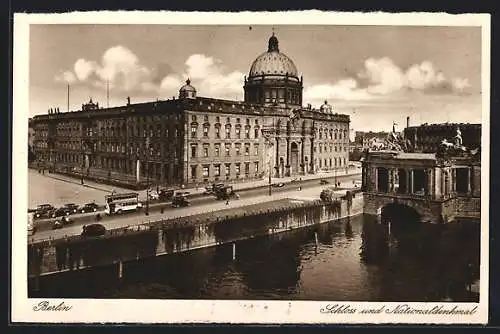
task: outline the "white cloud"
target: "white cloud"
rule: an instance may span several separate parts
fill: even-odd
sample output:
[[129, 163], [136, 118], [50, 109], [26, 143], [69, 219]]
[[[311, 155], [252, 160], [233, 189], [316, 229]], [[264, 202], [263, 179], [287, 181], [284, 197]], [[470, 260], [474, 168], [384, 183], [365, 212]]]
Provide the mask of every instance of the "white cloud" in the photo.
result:
[[57, 82], [61, 82], [65, 83], [70, 84], [74, 83], [77, 79], [73, 73], [74, 72], [68, 71], [66, 71], [61, 74], [55, 77], [55, 79]]
[[449, 79], [429, 61], [424, 61], [419, 64], [411, 65], [408, 69], [404, 70], [399, 67], [388, 57], [378, 59], [368, 58], [364, 63], [364, 67], [355, 78], [345, 78], [340, 80], [333, 84], [322, 84], [310, 86], [304, 90], [304, 100], [308, 100], [316, 105], [323, 99], [346, 100], [363, 100], [378, 99], [399, 96], [409, 90], [418, 91], [425, 93], [465, 93], [470, 86], [468, 79], [459, 78]]
[[74, 65], [74, 71], [78, 80], [83, 81], [87, 80], [92, 73], [96, 71], [98, 67], [96, 63], [94, 62], [88, 61], [82, 58], [76, 61]]
[[243, 91], [243, 80], [244, 74], [238, 71], [230, 71], [223, 65], [221, 60], [208, 56], [200, 54], [195, 54], [188, 57], [185, 63], [185, 69], [183, 74], [173, 74], [169, 75], [163, 79], [160, 86], [162, 91], [169, 95], [173, 94], [177, 94], [179, 89], [187, 78], [191, 79], [191, 84], [196, 88], [198, 95], [223, 99], [241, 99]]

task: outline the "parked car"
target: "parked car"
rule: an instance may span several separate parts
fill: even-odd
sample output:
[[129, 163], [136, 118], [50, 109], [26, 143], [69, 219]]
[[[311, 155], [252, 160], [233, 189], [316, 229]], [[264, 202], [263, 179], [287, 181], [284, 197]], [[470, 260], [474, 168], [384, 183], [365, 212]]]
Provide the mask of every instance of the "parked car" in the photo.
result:
[[94, 212], [96, 212], [98, 210], [98, 206], [97, 204], [92, 202], [93, 203], [86, 203], [80, 210], [81, 213]]
[[283, 187], [285, 184], [282, 182], [278, 182], [280, 183], [275, 183], [271, 186], [276, 187]]
[[73, 203], [69, 203], [64, 205], [64, 208], [70, 211], [70, 214], [75, 213], [77, 213], [79, 208], [79, 206], [77, 204]]
[[67, 216], [63, 216], [62, 218], [55, 221], [52, 227], [52, 229], [58, 229], [63, 227], [69, 224], [73, 223], [73, 220]]
[[83, 226], [81, 236], [86, 237], [95, 237], [105, 235], [106, 231], [106, 229], [103, 224], [93, 223], [95, 224], [85, 225]]
[[49, 218], [51, 213], [55, 208], [52, 205], [48, 204], [41, 204], [43, 205], [39, 205], [35, 211], [35, 218]]

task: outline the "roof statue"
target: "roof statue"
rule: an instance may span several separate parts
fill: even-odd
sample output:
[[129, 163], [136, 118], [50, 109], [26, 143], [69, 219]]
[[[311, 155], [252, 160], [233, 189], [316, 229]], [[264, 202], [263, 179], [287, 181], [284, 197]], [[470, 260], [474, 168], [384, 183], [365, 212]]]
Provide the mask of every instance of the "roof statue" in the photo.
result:
[[370, 150], [375, 151], [382, 151], [380, 150], [403, 152], [410, 152], [412, 149], [411, 144], [409, 140], [404, 138], [401, 132], [396, 132], [396, 127], [397, 123], [393, 122], [392, 132], [388, 133], [387, 137], [382, 141], [376, 138], [373, 138], [370, 144]]
[[299, 109], [291, 109], [290, 111], [289, 118], [294, 128], [296, 125], [296, 120], [297, 122], [299, 118], [300, 120], [301, 114], [301, 110]]
[[437, 155], [442, 158], [449, 157], [463, 157], [470, 156], [476, 158], [480, 158], [480, 150], [479, 148], [472, 150], [468, 148], [463, 145], [463, 141], [462, 132], [458, 126], [456, 129], [456, 135], [450, 140], [444, 138], [441, 142], [438, 148]]

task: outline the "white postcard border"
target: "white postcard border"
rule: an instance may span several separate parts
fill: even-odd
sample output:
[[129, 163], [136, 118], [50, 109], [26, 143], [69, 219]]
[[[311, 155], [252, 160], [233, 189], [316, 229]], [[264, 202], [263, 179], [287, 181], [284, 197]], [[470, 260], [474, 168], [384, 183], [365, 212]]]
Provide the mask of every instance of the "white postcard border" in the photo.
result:
[[[11, 318], [13, 322], [65, 323], [85, 322], [108, 323], [189, 323], [193, 322], [240, 323], [433, 323], [451, 323], [458, 324], [487, 323], [488, 318], [489, 226], [489, 183], [490, 53], [490, 14], [471, 14], [453, 15], [442, 13], [408, 13], [400, 14], [378, 13], [337, 13], [316, 11], [276, 13], [260, 13], [254, 12], [226, 13], [136, 12], [99, 12], [52, 14], [14, 14], [13, 91], [12, 210], [12, 263]], [[63, 302], [73, 308], [68, 312], [38, 312], [33, 309], [42, 299], [27, 299], [27, 237], [26, 233], [27, 189], [27, 141], [29, 94], [28, 88], [29, 72], [29, 24], [120, 24], [238, 25], [245, 24], [285, 25], [305, 24], [318, 25], [383, 25], [482, 26], [482, 178], [480, 296], [480, 303], [396, 303], [289, 301], [249, 301], [197, 300], [49, 299], [51, 306]], [[404, 305], [416, 309], [429, 309], [441, 305], [445, 309], [456, 307], [460, 309], [475, 310], [471, 316], [443, 315], [397, 314], [386, 312], [371, 315], [355, 313], [322, 313], [321, 310], [335, 304], [346, 305], [357, 310], [365, 308], [391, 310], [398, 305]]]

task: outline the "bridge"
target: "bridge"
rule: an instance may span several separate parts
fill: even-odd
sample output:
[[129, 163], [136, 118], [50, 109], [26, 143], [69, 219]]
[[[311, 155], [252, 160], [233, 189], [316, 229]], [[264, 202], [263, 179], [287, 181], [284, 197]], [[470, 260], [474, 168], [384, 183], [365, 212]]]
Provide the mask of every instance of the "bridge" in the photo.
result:
[[363, 161], [363, 179], [362, 188], [364, 192], [364, 213], [378, 216], [381, 221], [414, 220], [421, 222], [440, 223], [448, 223], [462, 218], [476, 220], [480, 220], [481, 202], [480, 193], [481, 175], [480, 164], [477, 160], [466, 157], [452, 157], [444, 159], [433, 153], [408, 153], [396, 151], [374, 151], [367, 154]]

